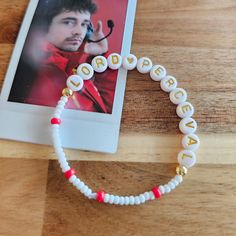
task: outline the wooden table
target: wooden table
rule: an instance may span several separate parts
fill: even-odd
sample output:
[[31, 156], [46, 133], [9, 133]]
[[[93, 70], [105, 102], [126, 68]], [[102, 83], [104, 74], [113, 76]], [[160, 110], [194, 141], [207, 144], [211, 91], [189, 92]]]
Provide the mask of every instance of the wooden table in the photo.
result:
[[[236, 98], [236, 1], [230, 0], [209, 1], [184, 0], [178, 1], [138, 0], [137, 13], [132, 48], [132, 52], [139, 56], [146, 55], [164, 65], [179, 81], [179, 85], [188, 91], [189, 99], [197, 109], [194, 117], [199, 123], [198, 133], [201, 139], [201, 147], [197, 154], [198, 164], [190, 170], [183, 184], [169, 195], [164, 197], [159, 201], [153, 201], [141, 206], [131, 207], [123, 207], [99, 204], [94, 201], [89, 201], [68, 184], [62, 175], [54, 156], [52, 147], [0, 140], [0, 147], [0, 232], [0, 236], [55, 235], [199, 235], [236, 235]], [[77, 159], [73, 164], [81, 177], [94, 189], [104, 188], [108, 191], [124, 195], [130, 193], [136, 194], [152, 188], [154, 183], [164, 183], [174, 175], [177, 154], [180, 149], [181, 134], [178, 130], [178, 118], [175, 113], [175, 106], [169, 102], [167, 94], [161, 91], [159, 85], [153, 87], [153, 82], [136, 72], [130, 72], [128, 78], [122, 121], [119, 149], [116, 155], [108, 155], [68, 150], [68, 155], [73, 159]], [[21, 22], [29, 0], [1, 0], [0, 5], [0, 79], [2, 83]]]

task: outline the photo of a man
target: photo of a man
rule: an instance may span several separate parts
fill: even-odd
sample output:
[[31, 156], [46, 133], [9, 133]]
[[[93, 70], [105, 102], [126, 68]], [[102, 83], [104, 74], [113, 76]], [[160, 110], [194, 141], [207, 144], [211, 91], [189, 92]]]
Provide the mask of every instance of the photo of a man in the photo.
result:
[[[108, 48], [109, 43], [107, 38], [105, 38], [104, 27], [108, 31], [107, 27], [101, 20], [97, 19], [96, 24], [93, 24], [91, 18], [98, 10], [99, 2], [102, 0], [96, 2], [92, 0], [40, 0], [33, 19], [32, 23], [17, 69], [8, 101], [37, 105], [55, 107], [61, 95], [61, 91], [66, 87], [66, 79], [75, 72], [79, 64], [86, 62], [90, 63], [93, 57], [97, 55], [102, 55], [106, 57], [109, 55]], [[96, 73], [92, 79], [84, 81], [84, 87], [81, 92], [74, 93], [73, 97], [68, 103], [66, 108], [94, 112], [107, 113], [111, 114], [113, 105], [117, 76], [117, 71], [108, 70], [104, 73], [100, 74]], [[123, 13], [123, 18], [120, 18], [120, 22], [116, 20], [115, 25], [124, 30], [124, 26], [127, 1], [123, 1], [123, 9], [121, 5]], [[120, 30], [117, 34], [122, 35], [124, 31]], [[119, 43], [119, 51], [121, 48], [122, 40]], [[111, 51], [115, 52], [111, 46]], [[119, 19], [118, 16], [113, 18]]]

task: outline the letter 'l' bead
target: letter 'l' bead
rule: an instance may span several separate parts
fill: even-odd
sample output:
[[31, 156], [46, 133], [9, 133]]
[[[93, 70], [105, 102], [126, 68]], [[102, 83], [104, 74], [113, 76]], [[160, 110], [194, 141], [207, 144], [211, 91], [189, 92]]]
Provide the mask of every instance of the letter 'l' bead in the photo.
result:
[[182, 150], [178, 155], [178, 160], [179, 164], [186, 167], [187, 168], [189, 168], [195, 165], [196, 161], [196, 157], [195, 153], [189, 150]]
[[185, 135], [182, 139], [182, 145], [184, 149], [190, 150], [194, 151], [198, 149], [200, 145], [200, 140], [198, 136], [194, 134], [189, 134]]
[[83, 80], [80, 76], [76, 75], [71, 75], [67, 80], [67, 84], [66, 82], [68, 89], [69, 87], [72, 91], [76, 92], [74, 91], [80, 91], [83, 87], [84, 83]]

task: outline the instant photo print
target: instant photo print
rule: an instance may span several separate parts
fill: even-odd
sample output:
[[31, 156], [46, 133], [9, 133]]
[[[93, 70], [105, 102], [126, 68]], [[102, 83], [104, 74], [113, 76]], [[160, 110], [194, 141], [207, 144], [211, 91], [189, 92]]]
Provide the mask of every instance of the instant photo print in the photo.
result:
[[[66, 0], [62, 1], [52, 0], [31, 0], [25, 15], [6, 74], [0, 97], [0, 138], [4, 139], [50, 145], [52, 144], [50, 128], [50, 122], [56, 105], [61, 96], [62, 89], [66, 87], [66, 78], [75, 73], [78, 66], [83, 63], [90, 63], [93, 57], [100, 55], [107, 56], [112, 53], [118, 53], [124, 56], [130, 53], [136, 6], [136, 0], [96, 0], [74, 1]], [[95, 73], [93, 78], [85, 83], [82, 92], [76, 92], [68, 104], [62, 116], [61, 137], [63, 147], [77, 149], [110, 153], [116, 153], [118, 144], [127, 73], [128, 72], [121, 68], [117, 71], [108, 69], [105, 73]]]

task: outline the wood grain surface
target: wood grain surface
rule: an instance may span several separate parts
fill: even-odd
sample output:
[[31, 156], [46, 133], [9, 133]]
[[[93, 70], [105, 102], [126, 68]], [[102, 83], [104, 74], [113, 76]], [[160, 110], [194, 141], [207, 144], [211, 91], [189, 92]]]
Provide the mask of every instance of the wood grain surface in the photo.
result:
[[[65, 235], [170, 235], [236, 235], [236, 64], [236, 1], [188, 0], [138, 0], [137, 10], [132, 47], [132, 52], [138, 56], [148, 56], [154, 61], [164, 65], [168, 71], [178, 79], [179, 85], [187, 90], [189, 98], [196, 110], [194, 117], [198, 122], [198, 134], [201, 139], [201, 147], [197, 153], [198, 164], [190, 170], [182, 185], [170, 194], [165, 196], [159, 201], [153, 201], [141, 206], [125, 207], [98, 204], [94, 201], [88, 201], [63, 178], [55, 158], [52, 147], [2, 140], [0, 142], [0, 236]], [[176, 156], [180, 149], [181, 134], [178, 130], [179, 119], [175, 113], [175, 106], [171, 104], [166, 93], [162, 92], [159, 85], [144, 76], [133, 71], [129, 72], [122, 118], [119, 151], [114, 155], [70, 150], [66, 150], [79, 176], [94, 190], [103, 188], [107, 191], [122, 195], [143, 192], [153, 187], [154, 184], [165, 183], [174, 175], [176, 164]], [[29, 0], [1, 0], [0, 6], [0, 86], [2, 85], [13, 48]]]

